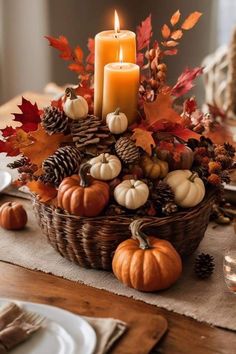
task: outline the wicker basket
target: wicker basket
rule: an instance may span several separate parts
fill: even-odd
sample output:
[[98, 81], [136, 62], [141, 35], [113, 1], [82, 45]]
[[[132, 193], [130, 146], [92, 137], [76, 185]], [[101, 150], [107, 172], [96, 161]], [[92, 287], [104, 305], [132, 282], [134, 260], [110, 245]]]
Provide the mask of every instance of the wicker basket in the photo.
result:
[[[84, 218], [70, 215], [60, 210], [42, 203], [34, 198], [34, 209], [43, 233], [47, 238], [49, 242], [62, 256], [83, 267], [107, 270], [111, 269], [112, 258], [115, 250], [119, 243], [131, 236], [129, 228], [130, 223], [135, 219], [131, 217], [107, 216], [92, 218]], [[147, 234], [156, 236], [170, 241], [182, 256], [186, 256], [192, 254], [198, 246], [203, 237], [208, 224], [212, 205], [214, 201], [214, 195], [212, 192], [207, 194], [203, 202], [196, 207], [182, 212], [176, 213], [174, 216], [161, 218], [153, 217], [144, 218], [141, 227]]]

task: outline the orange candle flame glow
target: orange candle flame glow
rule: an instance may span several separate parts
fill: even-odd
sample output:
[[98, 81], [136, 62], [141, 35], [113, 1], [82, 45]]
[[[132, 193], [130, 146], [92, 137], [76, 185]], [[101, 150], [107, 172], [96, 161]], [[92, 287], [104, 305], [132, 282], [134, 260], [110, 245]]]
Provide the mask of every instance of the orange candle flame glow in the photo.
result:
[[120, 26], [119, 17], [117, 12], [115, 9], [114, 16], [114, 28], [116, 33], [119, 33], [120, 31]]

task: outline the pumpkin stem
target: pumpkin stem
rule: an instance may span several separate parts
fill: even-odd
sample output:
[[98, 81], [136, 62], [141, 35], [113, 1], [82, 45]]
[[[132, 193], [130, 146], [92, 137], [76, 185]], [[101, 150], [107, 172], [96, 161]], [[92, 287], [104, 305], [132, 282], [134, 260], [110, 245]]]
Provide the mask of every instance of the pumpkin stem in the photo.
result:
[[91, 167], [91, 164], [87, 163], [83, 163], [80, 167], [79, 171], [80, 181], [80, 186], [84, 188], [89, 186], [90, 184], [90, 182], [88, 178], [88, 173]]
[[116, 109], [114, 113], [114, 115], [119, 115], [120, 113], [120, 108], [119, 107], [117, 108]]
[[76, 89], [71, 88], [73, 87], [68, 87], [67, 89], [66, 87], [65, 93], [66, 97], [67, 97], [72, 100], [76, 99], [77, 97], [75, 90]]
[[108, 162], [105, 156], [105, 153], [103, 153], [102, 156], [102, 163], [108, 163]]
[[143, 224], [143, 220], [141, 219], [137, 219], [132, 222], [129, 227], [131, 231], [132, 236], [131, 236], [135, 241], [135, 239], [139, 241], [139, 247], [142, 249], [150, 249], [151, 247], [148, 241], [147, 237], [144, 232], [141, 231], [142, 226]]
[[195, 178], [199, 177], [197, 173], [195, 172], [194, 171], [190, 177], [189, 176], [189, 181], [192, 182], [194, 182]]

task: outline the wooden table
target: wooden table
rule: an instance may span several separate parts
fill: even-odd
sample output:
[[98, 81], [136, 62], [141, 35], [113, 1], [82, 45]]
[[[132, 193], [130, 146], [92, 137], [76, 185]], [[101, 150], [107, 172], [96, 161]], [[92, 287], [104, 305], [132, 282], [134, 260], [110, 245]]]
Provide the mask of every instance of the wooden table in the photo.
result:
[[[77, 313], [89, 315], [94, 315], [95, 307], [90, 305], [97, 299], [96, 314], [102, 317], [110, 316], [112, 312], [112, 308], [109, 304], [116, 304], [117, 307], [122, 307], [148, 315], [148, 314], [153, 313], [164, 315], [168, 320], [169, 328], [168, 332], [157, 346], [151, 353], [180, 354], [232, 354], [236, 353], [236, 336], [235, 332], [217, 328], [208, 325], [204, 323], [200, 323], [190, 318], [138, 301], [97, 289], [76, 283], [36, 271], [27, 270], [18, 266], [0, 262], [0, 296], [29, 301], [36, 301], [61, 307]], [[0, 108], [0, 120], [8, 112], [14, 112], [16, 103], [20, 102], [18, 98]], [[34, 95], [35, 99], [42, 97], [42, 102], [45, 102], [45, 97]], [[32, 94], [27, 93], [25, 98], [32, 99]], [[78, 303], [78, 293], [84, 299]], [[137, 353], [134, 342], [134, 354]]]

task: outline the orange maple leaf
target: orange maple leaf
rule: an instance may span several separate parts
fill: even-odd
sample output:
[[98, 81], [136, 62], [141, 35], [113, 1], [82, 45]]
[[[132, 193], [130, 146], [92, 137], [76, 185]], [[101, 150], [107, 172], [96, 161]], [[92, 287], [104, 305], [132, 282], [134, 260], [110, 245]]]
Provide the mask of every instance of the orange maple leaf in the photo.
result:
[[153, 132], [148, 131], [140, 128], [136, 128], [134, 129], [133, 130], [133, 134], [131, 137], [131, 139], [135, 141], [136, 146], [141, 147], [145, 152], [151, 156], [152, 152], [152, 147], [155, 147], [156, 145], [154, 140], [152, 136]]
[[159, 93], [155, 101], [153, 102], [144, 102], [144, 109], [146, 117], [146, 121], [148, 128], [154, 128], [156, 123], [160, 121], [170, 122], [175, 123], [182, 123], [182, 119], [180, 115], [172, 108], [172, 98], [170, 94], [169, 93], [163, 94], [165, 93]]
[[202, 13], [196, 11], [196, 12], [191, 13], [186, 19], [183, 23], [181, 27], [182, 29], [187, 30], [192, 29], [197, 23], [202, 15]]
[[71, 141], [71, 137], [67, 136], [64, 136], [64, 134], [60, 133], [49, 135], [47, 133], [42, 127], [40, 124], [36, 131], [30, 133], [30, 137], [33, 141], [30, 145], [26, 147], [20, 148], [20, 152], [25, 156], [29, 158], [32, 163], [36, 165], [40, 168], [42, 164], [42, 162], [56, 151], [62, 143]]
[[45, 203], [53, 199], [57, 196], [57, 191], [54, 187], [50, 185], [46, 185], [39, 181], [36, 181], [35, 180], [28, 182], [27, 185], [31, 191], [31, 192], [36, 193], [40, 201]]
[[170, 21], [173, 27], [174, 26], [179, 22], [179, 21], [181, 14], [179, 10], [177, 10], [172, 16], [170, 20]]

